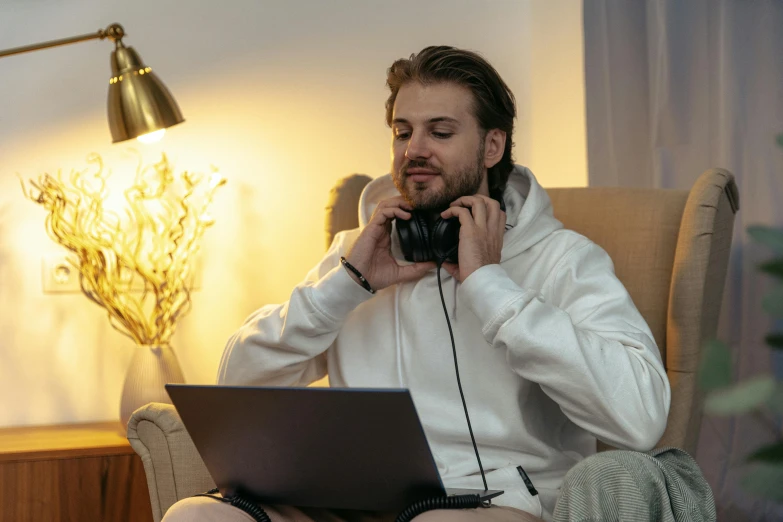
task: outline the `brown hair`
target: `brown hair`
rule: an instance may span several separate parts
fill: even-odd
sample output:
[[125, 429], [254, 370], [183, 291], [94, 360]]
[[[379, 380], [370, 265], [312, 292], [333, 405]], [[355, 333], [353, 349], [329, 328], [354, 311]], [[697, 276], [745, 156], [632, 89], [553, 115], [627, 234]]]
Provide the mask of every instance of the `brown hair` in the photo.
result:
[[423, 84], [446, 82], [456, 84], [467, 88], [472, 92], [474, 100], [474, 115], [485, 135], [489, 129], [498, 129], [505, 132], [506, 138], [504, 153], [500, 161], [488, 171], [488, 185], [490, 190], [503, 190], [514, 166], [512, 152], [513, 121], [516, 115], [515, 97], [493, 66], [477, 53], [448, 46], [430, 46], [406, 59], [400, 59], [394, 62], [387, 72], [387, 85], [391, 92], [386, 102], [386, 124], [391, 126], [395, 101], [400, 88], [409, 81], [417, 81]]

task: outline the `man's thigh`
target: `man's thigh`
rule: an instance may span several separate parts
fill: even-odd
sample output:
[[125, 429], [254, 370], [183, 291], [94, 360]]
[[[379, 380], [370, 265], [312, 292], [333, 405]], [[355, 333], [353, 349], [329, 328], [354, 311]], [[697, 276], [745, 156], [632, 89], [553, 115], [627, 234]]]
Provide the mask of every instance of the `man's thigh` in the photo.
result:
[[[172, 506], [163, 518], [163, 522], [253, 522], [253, 518], [244, 512], [225, 503], [214, 499], [203, 497], [192, 497], [181, 501]], [[345, 511], [331, 511], [316, 509], [301, 509], [285, 506], [263, 506], [272, 522], [394, 522], [396, 515]], [[493, 506], [487, 509], [451, 510], [436, 510], [427, 512], [415, 518], [414, 522], [539, 522], [543, 519], [513, 508]]]
[[[161, 522], [253, 522], [254, 520], [249, 514], [222, 501], [205, 497], [190, 497], [182, 500], [173, 505], [166, 513]], [[353, 512], [341, 512], [310, 508], [298, 508], [287, 506], [265, 506], [261, 506], [273, 522], [394, 522], [395, 516], [371, 513]]]

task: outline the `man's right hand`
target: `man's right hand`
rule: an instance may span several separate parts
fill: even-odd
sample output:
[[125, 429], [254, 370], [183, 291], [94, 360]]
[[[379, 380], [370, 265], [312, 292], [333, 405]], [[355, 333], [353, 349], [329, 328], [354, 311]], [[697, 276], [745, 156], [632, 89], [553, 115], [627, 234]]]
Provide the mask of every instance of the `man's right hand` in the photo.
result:
[[[391, 238], [392, 220], [396, 218], [407, 220], [411, 218], [411, 207], [402, 197], [398, 196], [380, 202], [374, 212], [369, 222], [364, 228], [346, 256], [346, 260], [362, 274], [368, 282], [373, 290], [379, 290], [391, 285], [401, 282], [412, 281], [419, 279], [429, 270], [436, 267], [435, 262], [425, 262], [402, 266], [398, 265], [391, 253]], [[351, 276], [358, 282], [358, 278], [351, 272]]]

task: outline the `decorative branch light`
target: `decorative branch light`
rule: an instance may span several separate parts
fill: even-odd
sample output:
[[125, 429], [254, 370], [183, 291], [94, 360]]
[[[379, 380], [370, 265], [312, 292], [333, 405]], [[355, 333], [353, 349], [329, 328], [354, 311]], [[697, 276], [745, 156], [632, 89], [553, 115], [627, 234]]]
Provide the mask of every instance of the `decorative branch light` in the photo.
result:
[[95, 166], [95, 172], [73, 171], [66, 182], [61, 173], [54, 176], [46, 174], [22, 186], [25, 196], [47, 210], [46, 228], [51, 238], [70, 251], [75, 258], [70, 261], [79, 272], [82, 291], [91, 300], [107, 311], [111, 325], [139, 345], [168, 345], [179, 319], [189, 311], [194, 272], [194, 259], [205, 231], [214, 222], [207, 212], [217, 189], [227, 181], [215, 171], [209, 176], [184, 172], [176, 177], [165, 153], [159, 162], [145, 167], [139, 164], [134, 183], [123, 193], [126, 206], [124, 217], [106, 208], [108, 174], [100, 157], [94, 153], [87, 161]]

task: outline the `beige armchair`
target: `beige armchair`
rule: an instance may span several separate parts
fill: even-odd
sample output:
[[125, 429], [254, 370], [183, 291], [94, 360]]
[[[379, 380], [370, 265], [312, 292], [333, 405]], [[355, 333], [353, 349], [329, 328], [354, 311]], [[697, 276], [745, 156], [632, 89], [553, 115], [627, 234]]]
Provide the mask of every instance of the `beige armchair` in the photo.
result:
[[[604, 248], [614, 261], [616, 272], [649, 325], [660, 348], [672, 388], [672, 402], [667, 429], [658, 445], [672, 445], [693, 453], [697, 442], [702, 413], [702, 398], [696, 387], [696, 371], [703, 342], [715, 336], [729, 257], [735, 213], [738, 209], [738, 192], [732, 175], [725, 170], [713, 169], [701, 175], [690, 191], [616, 188], [565, 188], [548, 190], [558, 219], [567, 227], [583, 234]], [[150, 404], [134, 412], [128, 427], [128, 439], [144, 463], [155, 522], [159, 521], [172, 504], [179, 500], [215, 487], [175, 409], [170, 405]], [[370, 180], [365, 176], [349, 176], [333, 189], [327, 212], [327, 243], [337, 231], [358, 226], [356, 209], [360, 190]]]

